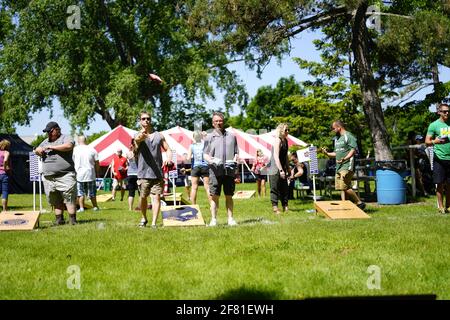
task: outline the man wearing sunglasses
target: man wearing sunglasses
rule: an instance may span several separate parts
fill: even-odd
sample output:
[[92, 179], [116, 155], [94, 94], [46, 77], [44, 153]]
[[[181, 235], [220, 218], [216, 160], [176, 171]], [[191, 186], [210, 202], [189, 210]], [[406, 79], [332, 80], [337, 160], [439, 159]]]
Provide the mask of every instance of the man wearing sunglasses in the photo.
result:
[[[163, 165], [172, 166], [172, 152], [167, 143], [163, 135], [157, 131], [153, 131], [151, 124], [151, 115], [147, 112], [141, 112], [140, 119], [141, 130], [134, 136], [135, 147], [138, 157], [137, 161], [138, 165], [137, 182], [140, 193], [142, 219], [139, 226], [144, 228], [148, 222], [146, 213], [147, 209], [147, 197], [151, 195], [153, 217], [152, 215], [152, 228], [156, 228], [156, 222], [160, 208], [160, 201], [164, 186], [163, 173], [162, 169]], [[161, 148], [166, 154], [166, 160], [163, 161]]]
[[[449, 105], [445, 103], [441, 103], [438, 109], [438, 113], [441, 117], [430, 124], [428, 128], [425, 143], [429, 146], [434, 146], [433, 169], [433, 181], [437, 186], [436, 192], [438, 203], [438, 211], [443, 214], [448, 213], [448, 209], [450, 205], [450, 145], [449, 141], [450, 133]], [[443, 200], [444, 186], [445, 188], [445, 207], [443, 203]]]
[[74, 163], [72, 157], [74, 145], [74, 140], [68, 135], [62, 135], [58, 123], [52, 121], [48, 123], [43, 131], [48, 134], [48, 138], [43, 141], [34, 151], [37, 155], [41, 157], [43, 162], [43, 176], [44, 188], [48, 201], [55, 209], [56, 220], [55, 224], [60, 225], [65, 224], [63, 212], [66, 205], [72, 226], [77, 223], [76, 218], [76, 199], [77, 195], [76, 178]]

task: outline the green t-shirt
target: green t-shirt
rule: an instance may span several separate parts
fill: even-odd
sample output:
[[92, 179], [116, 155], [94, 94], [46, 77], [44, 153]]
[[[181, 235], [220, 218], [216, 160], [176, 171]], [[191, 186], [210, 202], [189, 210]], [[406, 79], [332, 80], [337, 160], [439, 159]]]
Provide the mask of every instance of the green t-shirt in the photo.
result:
[[[439, 136], [445, 136], [449, 137], [450, 133], [450, 120], [444, 123], [441, 119], [437, 119], [437, 120], [430, 124], [427, 131], [427, 135], [431, 136], [433, 139]], [[444, 160], [450, 160], [450, 140], [447, 138], [447, 142], [442, 144], [434, 144], [434, 153], [439, 159]]]
[[[355, 137], [350, 132], [346, 132], [335, 140], [335, 145], [334, 150], [336, 154], [336, 161], [343, 159], [352, 149], [357, 149], [357, 141]], [[354, 156], [343, 163], [336, 163], [336, 172], [339, 172], [343, 170], [354, 171]]]

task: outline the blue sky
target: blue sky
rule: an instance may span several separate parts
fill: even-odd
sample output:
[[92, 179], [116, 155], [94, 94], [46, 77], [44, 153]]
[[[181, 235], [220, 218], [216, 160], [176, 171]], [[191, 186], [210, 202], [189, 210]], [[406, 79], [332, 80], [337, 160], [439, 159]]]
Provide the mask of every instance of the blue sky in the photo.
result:
[[[297, 81], [305, 81], [308, 77], [307, 73], [299, 68], [292, 60], [293, 57], [300, 57], [307, 60], [321, 61], [319, 55], [313, 46], [312, 41], [319, 38], [320, 34], [316, 32], [306, 32], [292, 41], [293, 48], [289, 56], [285, 57], [280, 66], [276, 61], [272, 61], [264, 70], [261, 79], [257, 78], [256, 71], [250, 70], [242, 63], [237, 63], [231, 67], [236, 70], [245, 84], [250, 97], [251, 98], [255, 95], [259, 87], [269, 85], [274, 86], [280, 78], [293, 75]], [[51, 120], [58, 122], [62, 128], [64, 133], [69, 133], [70, 126], [62, 111], [56, 102], [52, 119], [49, 119], [49, 112], [45, 111], [32, 115], [32, 119], [29, 126], [23, 126], [17, 127], [16, 132], [19, 136], [28, 136], [42, 134], [42, 130], [47, 122]], [[100, 116], [96, 116], [89, 129], [84, 132], [87, 135], [104, 130], [111, 130], [106, 122], [102, 120]], [[221, 92], [217, 92], [215, 101], [207, 101], [207, 107], [211, 109], [216, 109], [223, 106], [223, 100]], [[450, 69], [444, 67], [440, 72], [441, 81], [450, 81]], [[418, 99], [424, 96], [431, 91], [431, 87], [421, 91], [413, 97]], [[240, 112], [235, 107], [234, 113], [236, 114]]]

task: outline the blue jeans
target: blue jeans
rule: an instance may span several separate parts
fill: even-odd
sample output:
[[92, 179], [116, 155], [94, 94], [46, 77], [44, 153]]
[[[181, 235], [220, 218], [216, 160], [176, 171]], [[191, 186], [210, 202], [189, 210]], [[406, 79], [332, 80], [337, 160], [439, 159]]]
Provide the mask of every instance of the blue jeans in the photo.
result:
[[2, 199], [7, 199], [8, 197], [9, 192], [8, 185], [9, 178], [7, 174], [0, 174], [0, 182], [2, 197]]

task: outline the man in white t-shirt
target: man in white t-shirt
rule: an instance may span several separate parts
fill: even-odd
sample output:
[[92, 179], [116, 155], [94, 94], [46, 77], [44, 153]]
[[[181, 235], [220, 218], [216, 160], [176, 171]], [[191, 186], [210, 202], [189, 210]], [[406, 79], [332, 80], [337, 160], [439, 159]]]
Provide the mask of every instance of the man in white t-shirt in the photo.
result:
[[80, 210], [79, 208], [78, 212], [84, 212], [84, 202], [86, 195], [88, 195], [93, 205], [93, 210], [95, 211], [99, 210], [96, 199], [96, 174], [99, 170], [98, 154], [96, 150], [86, 144], [86, 136], [78, 136], [78, 145], [74, 148], [73, 155], [74, 163], [75, 167]]

